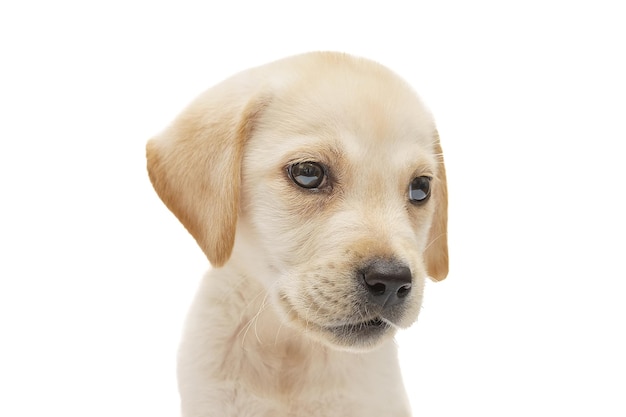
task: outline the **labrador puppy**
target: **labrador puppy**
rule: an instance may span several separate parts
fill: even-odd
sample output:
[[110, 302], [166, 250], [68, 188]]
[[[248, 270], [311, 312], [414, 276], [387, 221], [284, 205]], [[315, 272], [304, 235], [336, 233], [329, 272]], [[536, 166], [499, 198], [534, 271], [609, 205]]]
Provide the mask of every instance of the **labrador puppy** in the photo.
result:
[[201, 94], [164, 132], [147, 143], [148, 174], [157, 193], [195, 239], [214, 268], [205, 275], [190, 312], [179, 353], [178, 377], [183, 416], [310, 417], [397, 417], [410, 415], [393, 338], [397, 329], [407, 328], [418, 318], [426, 276], [437, 281], [446, 278], [448, 265], [446, 177], [438, 134], [432, 116], [406, 82], [376, 62], [339, 53], [317, 52], [291, 57], [239, 73]]

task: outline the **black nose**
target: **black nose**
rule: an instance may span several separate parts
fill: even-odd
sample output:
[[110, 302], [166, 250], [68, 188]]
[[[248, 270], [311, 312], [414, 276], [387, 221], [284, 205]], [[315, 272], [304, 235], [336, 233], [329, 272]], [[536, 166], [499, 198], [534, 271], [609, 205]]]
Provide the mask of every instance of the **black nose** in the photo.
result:
[[373, 301], [384, 307], [395, 305], [401, 302], [410, 293], [412, 282], [412, 277], [410, 269], [405, 265], [397, 261], [385, 260], [377, 260], [364, 269], [362, 275], [367, 288], [372, 296]]

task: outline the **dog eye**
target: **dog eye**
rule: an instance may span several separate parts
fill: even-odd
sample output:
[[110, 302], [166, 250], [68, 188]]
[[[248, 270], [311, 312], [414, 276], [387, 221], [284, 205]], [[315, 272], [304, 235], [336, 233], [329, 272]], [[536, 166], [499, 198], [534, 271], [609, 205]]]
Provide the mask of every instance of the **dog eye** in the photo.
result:
[[409, 186], [409, 199], [412, 203], [419, 204], [425, 203], [429, 199], [430, 195], [430, 185], [431, 177], [421, 176], [413, 179]]
[[325, 170], [321, 164], [314, 162], [301, 162], [289, 166], [288, 170], [290, 178], [299, 186], [306, 189], [312, 189], [319, 188], [324, 183], [325, 175]]

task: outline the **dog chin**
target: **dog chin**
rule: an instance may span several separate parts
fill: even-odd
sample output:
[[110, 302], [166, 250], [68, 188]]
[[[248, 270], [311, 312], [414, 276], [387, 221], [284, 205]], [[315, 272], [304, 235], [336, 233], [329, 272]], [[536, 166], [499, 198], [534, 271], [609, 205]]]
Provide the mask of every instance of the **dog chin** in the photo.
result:
[[374, 349], [395, 335], [398, 325], [386, 318], [377, 316], [359, 321], [347, 320], [343, 323], [335, 321], [331, 323], [306, 319], [302, 316], [283, 298], [278, 309], [284, 312], [283, 318], [286, 324], [314, 340], [328, 347], [339, 350], [361, 352]]
[[365, 351], [373, 349], [377, 347], [384, 341], [394, 336], [396, 332], [396, 327], [386, 320], [380, 318], [376, 318], [370, 320], [354, 324], [348, 324], [336, 326], [329, 326], [323, 328], [329, 341], [332, 346], [341, 350], [358, 351]]
[[[353, 324], [333, 325], [324, 326], [308, 323], [304, 332], [305, 335], [322, 344], [332, 349], [353, 352], [365, 352], [376, 348], [382, 344], [386, 340], [393, 338], [396, 332], [396, 327], [389, 322], [379, 318]], [[291, 323], [297, 327], [301, 327], [303, 323]]]

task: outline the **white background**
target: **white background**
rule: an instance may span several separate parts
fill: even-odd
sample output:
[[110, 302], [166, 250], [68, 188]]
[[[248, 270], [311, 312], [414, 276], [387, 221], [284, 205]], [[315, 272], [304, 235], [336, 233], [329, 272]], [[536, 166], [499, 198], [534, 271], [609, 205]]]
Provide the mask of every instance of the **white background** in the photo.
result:
[[155, 195], [145, 173], [144, 146], [197, 94], [235, 72], [291, 54], [320, 49], [344, 51], [378, 60], [412, 83], [436, 115], [449, 171], [451, 273], [445, 282], [428, 285], [420, 322], [398, 337], [407, 387], [416, 416], [626, 416], [625, 190], [626, 16], [619, 1], [490, 1], [348, 2], [258, 2], [60, 1], [20, 2], [7, 0], [0, 7], [0, 416], [176, 416], [179, 410], [175, 380], [175, 355], [183, 317], [207, 262], [193, 240]]

